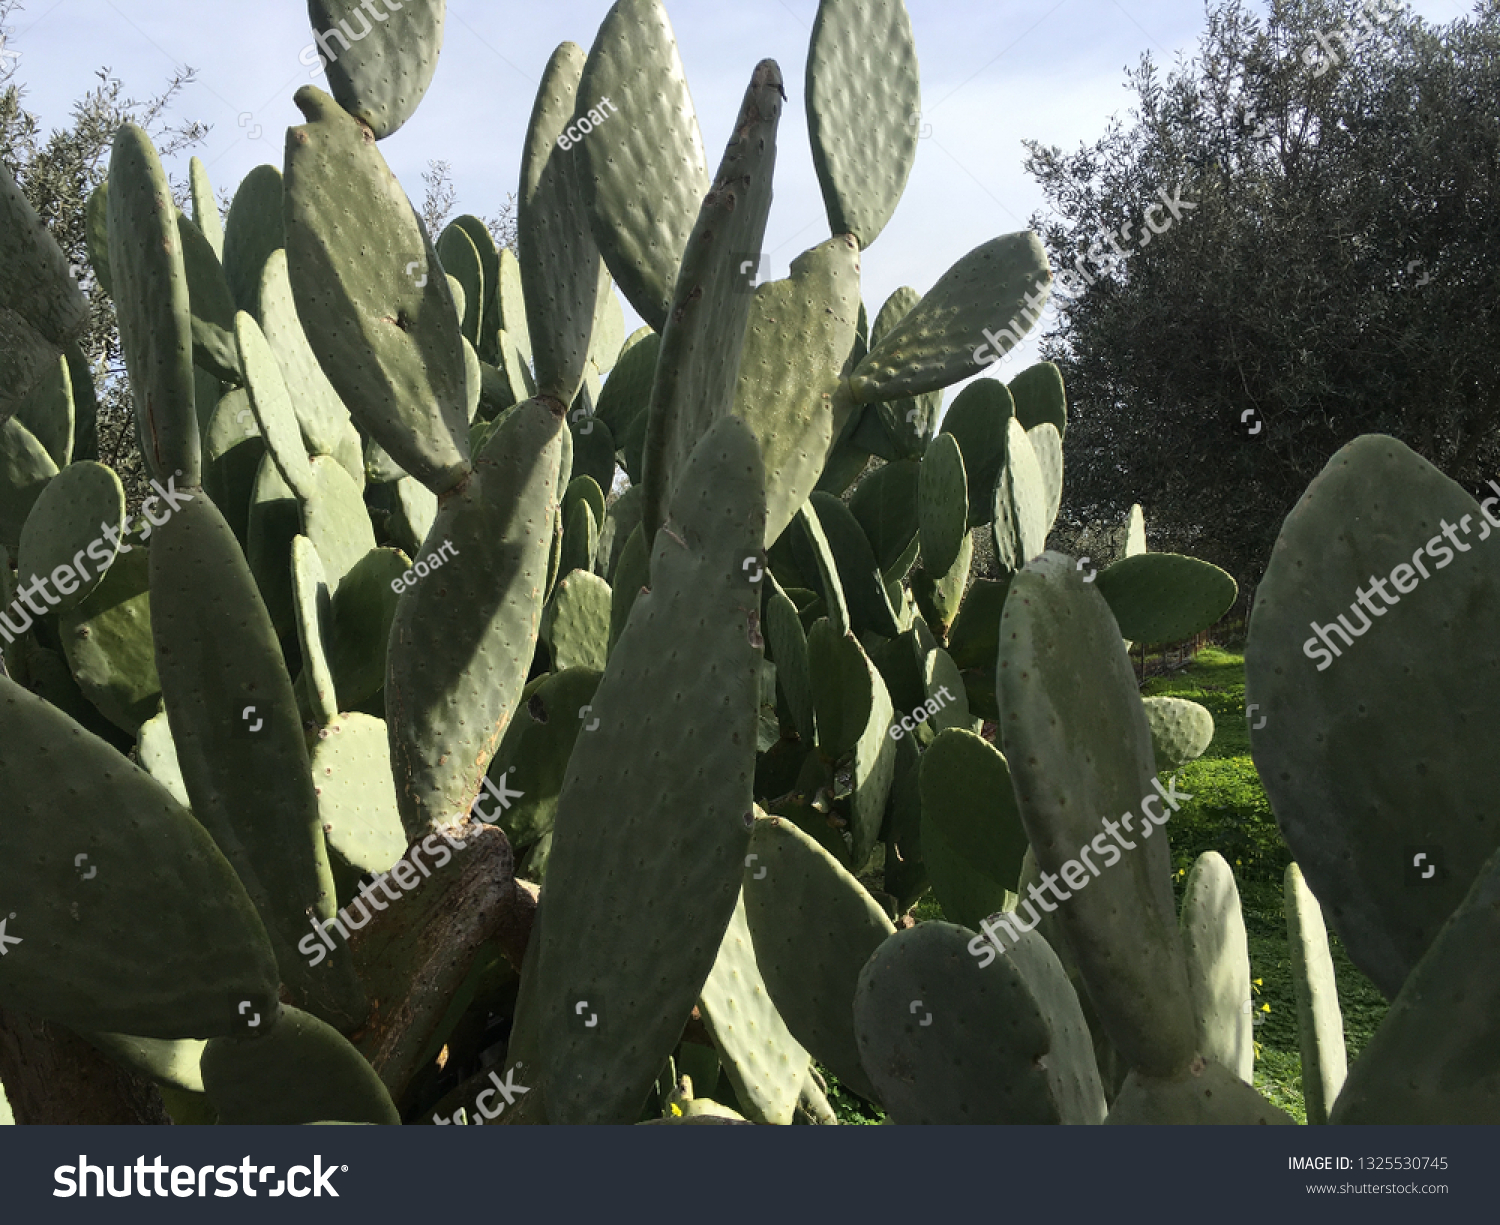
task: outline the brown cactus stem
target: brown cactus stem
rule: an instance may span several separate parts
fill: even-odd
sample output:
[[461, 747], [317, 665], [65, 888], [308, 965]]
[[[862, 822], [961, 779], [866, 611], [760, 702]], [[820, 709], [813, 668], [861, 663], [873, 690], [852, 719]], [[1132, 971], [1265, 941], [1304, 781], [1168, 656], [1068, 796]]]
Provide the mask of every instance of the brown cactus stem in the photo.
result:
[[59, 1025], [0, 1006], [0, 1077], [16, 1124], [128, 1124], [171, 1125], [160, 1091], [150, 1080], [126, 1071], [77, 1035]]

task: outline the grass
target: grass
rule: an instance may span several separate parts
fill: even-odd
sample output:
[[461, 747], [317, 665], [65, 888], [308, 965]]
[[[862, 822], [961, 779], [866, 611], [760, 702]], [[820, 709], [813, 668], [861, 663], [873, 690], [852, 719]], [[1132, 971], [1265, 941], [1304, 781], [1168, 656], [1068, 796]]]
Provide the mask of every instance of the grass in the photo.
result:
[[[1280, 835], [1251, 758], [1248, 727], [1244, 714], [1244, 655], [1232, 649], [1209, 647], [1183, 672], [1147, 680], [1142, 695], [1187, 698], [1204, 706], [1214, 715], [1216, 735], [1201, 758], [1178, 769], [1179, 791], [1194, 795], [1169, 822], [1177, 898], [1194, 861], [1204, 852], [1215, 849], [1231, 863], [1240, 893], [1249, 946], [1252, 980], [1260, 980], [1255, 1006], [1270, 1005], [1257, 1029], [1256, 1087], [1272, 1102], [1305, 1123], [1301, 1083], [1299, 1038], [1282, 889], [1283, 874], [1292, 857]], [[1388, 1005], [1373, 985], [1350, 961], [1341, 940], [1329, 931], [1350, 1063], [1359, 1054], [1384, 1016]]]
[[[1244, 660], [1237, 648], [1209, 647], [1200, 652], [1188, 668], [1173, 674], [1149, 679], [1142, 696], [1172, 696], [1196, 701], [1214, 714], [1216, 734], [1203, 756], [1176, 771], [1179, 792], [1192, 795], [1166, 826], [1172, 844], [1174, 889], [1179, 902], [1188, 871], [1203, 852], [1217, 850], [1233, 866], [1246, 927], [1257, 1013], [1264, 1020], [1256, 1028], [1255, 1086], [1272, 1103], [1305, 1123], [1297, 1016], [1282, 895], [1283, 874], [1292, 857], [1281, 837], [1250, 755], [1249, 732], [1244, 713]], [[1330, 930], [1329, 937], [1351, 1065], [1384, 1016], [1388, 1005], [1370, 981], [1351, 963], [1340, 939]], [[883, 1121], [880, 1112], [842, 1089], [827, 1071], [830, 1100], [841, 1123], [868, 1124]], [[917, 921], [942, 920], [942, 909], [929, 893], [913, 910]]]

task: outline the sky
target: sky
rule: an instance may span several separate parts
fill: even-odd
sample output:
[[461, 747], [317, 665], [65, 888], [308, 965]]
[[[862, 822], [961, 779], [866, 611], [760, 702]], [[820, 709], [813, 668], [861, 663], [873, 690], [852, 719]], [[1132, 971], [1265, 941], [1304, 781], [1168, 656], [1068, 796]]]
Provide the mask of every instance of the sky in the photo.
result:
[[[1024, 167], [1023, 139], [1071, 149], [1099, 138], [1112, 115], [1130, 111], [1124, 76], [1148, 51], [1164, 69], [1193, 52], [1205, 18], [1201, 0], [907, 0], [921, 68], [923, 136], [904, 197], [891, 223], [862, 257], [864, 296], [872, 318], [889, 293], [906, 284], [924, 293], [953, 262], [995, 236], [1022, 230], [1045, 201]], [[107, 66], [136, 98], [149, 96], [185, 64], [198, 70], [198, 80], [183, 91], [174, 114], [211, 125], [207, 140], [196, 149], [217, 188], [231, 190], [257, 163], [281, 164], [285, 128], [302, 121], [290, 98], [303, 83], [327, 84], [299, 58], [312, 41], [305, 0], [26, 0], [10, 21], [8, 43], [31, 109], [47, 127], [63, 125], [72, 102], [96, 83], [95, 71]], [[444, 47], [433, 83], [413, 118], [379, 147], [418, 208], [429, 159], [450, 162], [460, 211], [491, 216], [516, 187], [525, 132], [542, 69], [559, 42], [574, 41], [587, 50], [609, 6], [608, 0], [549, 0], [544, 4], [448, 0]], [[809, 149], [801, 88], [816, 0], [666, 0], [713, 172], [726, 142], [751, 72], [760, 58], [775, 58], [787, 83], [762, 279], [785, 277], [792, 258], [829, 236]], [[1447, 22], [1470, 11], [1460, 0], [1418, 0], [1411, 8], [1431, 22]], [[1034, 359], [1035, 333], [998, 373], [1008, 379]], [[187, 152], [168, 171], [185, 179]], [[629, 329], [640, 321], [626, 306]]]

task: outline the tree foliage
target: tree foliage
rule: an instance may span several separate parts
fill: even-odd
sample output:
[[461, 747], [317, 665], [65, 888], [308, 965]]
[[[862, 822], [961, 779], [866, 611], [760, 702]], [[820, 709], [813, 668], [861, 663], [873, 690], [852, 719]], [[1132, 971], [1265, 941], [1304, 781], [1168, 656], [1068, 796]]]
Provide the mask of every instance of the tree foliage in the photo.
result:
[[[1128, 123], [1113, 119], [1102, 139], [1071, 154], [1030, 142], [1027, 166], [1046, 192], [1051, 212], [1033, 219], [1060, 273], [1084, 259], [1063, 294], [1044, 351], [1063, 368], [1070, 397], [1066, 518], [1118, 524], [1134, 500], [1143, 503], [1153, 546], [1214, 559], [1253, 589], [1285, 515], [1336, 449], [1361, 433], [1397, 436], [1471, 489], [1500, 474], [1500, 347], [1495, 303], [1500, 299], [1500, 115], [1500, 2], [1484, 0], [1469, 17], [1436, 28], [1390, 5], [1273, 0], [1264, 19], [1239, 0], [1211, 0], [1197, 54], [1162, 78], [1148, 54], [1127, 78], [1136, 102]], [[1170, 229], [1137, 247], [1143, 212], [1162, 188], [1194, 203]], [[1132, 221], [1137, 228], [1116, 256], [1101, 237]]]
[[[44, 135], [39, 118], [27, 109], [20, 71], [25, 62], [23, 49], [16, 59], [0, 58], [0, 157], [77, 272], [78, 279], [91, 305], [90, 323], [80, 342], [91, 367], [99, 409], [96, 423], [98, 458], [116, 469], [130, 494], [139, 496], [145, 484], [113, 305], [92, 273], [86, 242], [86, 204], [94, 189], [107, 178], [113, 138], [121, 123], [134, 122], [149, 131], [164, 157], [200, 144], [210, 129], [197, 122], [171, 119], [171, 111], [184, 87], [196, 80], [192, 67], [171, 75], [162, 91], [141, 101], [127, 94], [123, 83], [106, 68], [96, 71], [99, 82], [74, 104], [68, 125]], [[11, 0], [0, 3], [0, 34], [9, 35], [11, 20], [23, 7]], [[187, 195], [186, 183], [172, 183], [181, 206]]]

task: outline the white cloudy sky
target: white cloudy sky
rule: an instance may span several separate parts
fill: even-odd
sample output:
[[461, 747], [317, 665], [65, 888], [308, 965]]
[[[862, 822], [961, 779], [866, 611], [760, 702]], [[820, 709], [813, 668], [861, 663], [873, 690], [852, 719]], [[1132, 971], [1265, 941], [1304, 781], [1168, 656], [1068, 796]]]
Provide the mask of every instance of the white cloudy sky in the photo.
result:
[[[924, 292], [951, 262], [997, 234], [1020, 230], [1043, 199], [1022, 168], [1025, 138], [1070, 148], [1099, 136], [1109, 115], [1129, 109], [1123, 72], [1149, 50], [1163, 66], [1192, 51], [1203, 22], [1204, 0], [908, 0], [921, 64], [924, 124], [930, 125], [898, 214], [863, 260], [865, 297], [872, 314], [891, 291], [906, 283]], [[13, 17], [8, 49], [17, 51], [30, 106], [48, 125], [64, 123], [71, 102], [95, 83], [95, 70], [107, 65], [137, 97], [153, 93], [173, 70], [191, 64], [200, 76], [182, 95], [178, 113], [213, 127], [199, 153], [218, 187], [233, 187], [254, 164], [281, 161], [283, 129], [301, 120], [290, 99], [310, 73], [297, 57], [311, 40], [304, 0], [28, 0]], [[543, 4], [473, 0], [449, 0], [445, 44], [434, 84], [411, 122], [381, 144], [386, 157], [418, 205], [428, 159], [451, 161], [462, 211], [491, 215], [517, 182], [523, 136], [541, 71], [556, 44], [569, 40], [588, 48], [609, 0], [548, 0]], [[818, 0], [667, 0], [712, 166], [716, 165], [753, 66], [763, 56], [778, 60], [788, 85], [789, 107], [782, 123], [765, 276], [784, 276], [791, 258], [828, 235], [809, 152], [800, 95], [809, 33]], [[1459, 0], [1418, 0], [1412, 7], [1431, 22], [1448, 22], [1471, 9]]]

